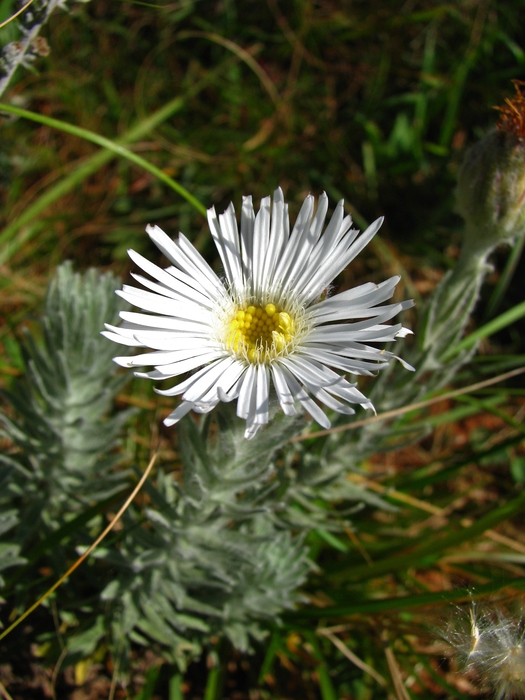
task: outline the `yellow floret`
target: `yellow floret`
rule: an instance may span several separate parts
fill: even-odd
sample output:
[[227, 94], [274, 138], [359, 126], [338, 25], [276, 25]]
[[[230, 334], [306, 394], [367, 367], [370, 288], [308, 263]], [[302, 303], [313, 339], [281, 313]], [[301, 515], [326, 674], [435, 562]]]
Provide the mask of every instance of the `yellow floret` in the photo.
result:
[[273, 303], [267, 303], [264, 307], [251, 304], [243, 308], [237, 308], [226, 329], [225, 340], [226, 344], [238, 357], [243, 358], [252, 364], [256, 364], [269, 362], [277, 356], [286, 352], [293, 340], [295, 330], [294, 321], [288, 312], [282, 311]]

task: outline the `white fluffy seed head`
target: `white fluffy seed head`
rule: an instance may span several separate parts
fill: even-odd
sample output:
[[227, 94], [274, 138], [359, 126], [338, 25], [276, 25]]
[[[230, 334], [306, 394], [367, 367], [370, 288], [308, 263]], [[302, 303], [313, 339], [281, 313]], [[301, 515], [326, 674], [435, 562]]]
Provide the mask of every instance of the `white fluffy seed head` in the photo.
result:
[[473, 604], [469, 610], [467, 623], [463, 614], [449, 625], [443, 636], [455, 650], [465, 670], [473, 670], [482, 683], [490, 685], [497, 700], [518, 700], [525, 699], [525, 624], [522, 616], [511, 617], [498, 610], [479, 609]]

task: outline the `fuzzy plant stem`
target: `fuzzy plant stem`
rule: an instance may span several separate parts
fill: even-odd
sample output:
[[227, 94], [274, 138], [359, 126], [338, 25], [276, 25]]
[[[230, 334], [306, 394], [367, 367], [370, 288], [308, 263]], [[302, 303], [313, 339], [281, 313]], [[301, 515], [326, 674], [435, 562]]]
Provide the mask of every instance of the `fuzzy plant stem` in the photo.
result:
[[461, 338], [479, 298], [480, 290], [486, 276], [492, 267], [486, 262], [492, 248], [476, 249], [466, 244], [454, 269], [447, 273], [435, 291], [424, 313], [422, 326], [418, 333], [418, 346], [412, 358], [419, 374], [431, 370], [440, 370], [444, 368], [451, 350]]
[[[378, 412], [388, 411], [418, 401], [425, 395], [445, 385], [473, 354], [475, 347], [455, 354], [451, 352], [463, 335], [479, 297], [481, 287], [490, 267], [486, 261], [491, 250], [474, 250], [469, 246], [465, 246], [456, 266], [444, 276], [421, 314], [422, 321], [416, 333], [416, 343], [410, 352], [403, 352], [403, 357], [417, 369], [408, 377], [401, 366], [393, 364], [388, 372], [377, 378], [370, 396]], [[362, 431], [362, 439], [369, 433], [376, 433], [372, 426]]]

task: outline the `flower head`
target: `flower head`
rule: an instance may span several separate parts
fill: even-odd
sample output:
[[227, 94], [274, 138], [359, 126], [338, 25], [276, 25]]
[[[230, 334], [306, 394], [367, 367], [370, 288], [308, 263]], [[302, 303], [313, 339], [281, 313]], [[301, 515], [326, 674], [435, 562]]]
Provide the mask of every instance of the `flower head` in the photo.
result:
[[115, 359], [123, 367], [154, 366], [154, 370], [136, 375], [157, 380], [193, 373], [171, 389], [157, 392], [167, 396], [182, 395], [182, 403], [163, 421], [167, 426], [175, 423], [191, 410], [207, 414], [221, 401], [237, 400], [237, 415], [246, 421], [245, 438], [250, 438], [268, 421], [270, 396], [274, 393], [285, 415], [294, 416], [299, 402], [322, 427], [330, 428], [330, 421], [315, 399], [336, 412], [353, 415], [352, 403], [373, 409], [372, 403], [342, 373], [367, 376], [386, 367], [394, 355], [367, 343], [387, 342], [411, 332], [399, 325], [385, 323], [401, 311], [413, 305], [412, 301], [382, 305], [392, 294], [400, 277], [393, 277], [379, 285], [368, 283], [327, 298], [327, 287], [375, 235], [383, 220], [379, 219], [361, 234], [352, 228], [351, 218], [344, 215], [343, 200], [338, 205], [327, 227], [322, 232], [329, 201], [323, 193], [314, 214], [314, 198], [308, 195], [290, 234], [288, 210], [280, 187], [272, 199], [265, 197], [256, 216], [251, 197], [244, 197], [239, 235], [233, 204], [219, 217], [213, 208], [208, 211], [209, 226], [224, 268], [225, 280], [221, 280], [182, 233], [174, 242], [157, 226], [146, 227], [150, 238], [172, 263], [167, 269], [161, 269], [131, 249], [130, 258], [153, 279], [134, 274], [134, 278], [149, 291], [126, 286], [118, 293], [127, 301], [149, 313], [121, 312], [124, 323], [118, 327], [107, 326], [106, 337], [125, 345], [150, 348], [154, 351]]
[[501, 114], [496, 128], [468, 150], [458, 174], [457, 199], [457, 209], [467, 223], [465, 235], [469, 251], [481, 248], [491, 249], [501, 243], [511, 243], [516, 237], [525, 235], [525, 98], [521, 91], [522, 81], [514, 80], [516, 95], [511, 99], [506, 99], [504, 105], [496, 108]]

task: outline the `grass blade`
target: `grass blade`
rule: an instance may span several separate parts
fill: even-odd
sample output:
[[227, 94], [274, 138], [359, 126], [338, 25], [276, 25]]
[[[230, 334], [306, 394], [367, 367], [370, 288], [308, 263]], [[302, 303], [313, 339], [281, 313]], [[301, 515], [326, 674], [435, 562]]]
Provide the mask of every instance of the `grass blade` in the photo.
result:
[[115, 155], [125, 158], [146, 170], [154, 175], [185, 199], [202, 215], [206, 215], [206, 209], [189, 191], [159, 168], [127, 148], [122, 142], [113, 141], [94, 132], [63, 121], [13, 106], [0, 103], [0, 110], [65, 132], [91, 142], [111, 152]]

